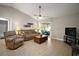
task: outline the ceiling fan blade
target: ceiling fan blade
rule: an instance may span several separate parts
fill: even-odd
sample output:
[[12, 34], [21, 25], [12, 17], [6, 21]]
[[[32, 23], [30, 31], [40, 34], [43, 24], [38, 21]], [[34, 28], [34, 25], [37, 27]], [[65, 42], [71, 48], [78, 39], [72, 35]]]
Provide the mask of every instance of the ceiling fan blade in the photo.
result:
[[50, 17], [48, 16], [41, 16], [44, 17]]
[[36, 16], [40, 16], [38, 15], [33, 15]]

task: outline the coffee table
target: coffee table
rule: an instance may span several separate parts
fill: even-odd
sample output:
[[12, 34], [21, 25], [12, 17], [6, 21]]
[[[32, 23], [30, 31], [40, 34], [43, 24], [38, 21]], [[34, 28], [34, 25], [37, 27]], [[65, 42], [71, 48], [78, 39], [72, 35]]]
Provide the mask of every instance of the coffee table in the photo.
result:
[[48, 37], [49, 36], [45, 35], [40, 36], [42, 35], [36, 35], [38, 36], [34, 36], [34, 42], [39, 43], [39, 44], [45, 42], [47, 39], [48, 41]]

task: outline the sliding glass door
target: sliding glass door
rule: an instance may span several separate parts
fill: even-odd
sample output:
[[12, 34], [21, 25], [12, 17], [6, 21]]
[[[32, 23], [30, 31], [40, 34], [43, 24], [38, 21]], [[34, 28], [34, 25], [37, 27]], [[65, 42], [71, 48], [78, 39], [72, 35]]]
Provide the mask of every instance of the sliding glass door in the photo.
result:
[[50, 31], [51, 27], [50, 28], [50, 23], [40, 23], [40, 24], [39, 28], [40, 26], [39, 32], [41, 32], [41, 34], [46, 35], [50, 35]]

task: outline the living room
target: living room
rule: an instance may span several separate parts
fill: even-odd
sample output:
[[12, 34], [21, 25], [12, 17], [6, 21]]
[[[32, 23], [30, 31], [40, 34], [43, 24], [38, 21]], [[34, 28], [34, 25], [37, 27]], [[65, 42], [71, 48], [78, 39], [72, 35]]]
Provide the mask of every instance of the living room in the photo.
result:
[[[39, 55], [44, 56], [71, 56], [72, 54], [72, 46], [64, 42], [65, 28], [75, 28], [73, 27], [77, 28], [77, 32], [76, 35], [78, 39], [79, 37], [79, 23], [78, 25], [79, 19], [78, 21], [79, 17], [79, 4], [77, 3], [71, 4], [73, 3], [61, 3], [63, 4], [59, 3], [30, 3], [29, 4], [27, 3], [0, 3], [0, 30], [1, 28], [0, 33], [0, 48], [1, 46], [0, 52], [1, 54], [0, 55], [9, 55], [14, 56], [18, 55], [23, 56], [28, 56], [32, 55], [30, 56], [36, 55], [41, 56]], [[16, 41], [17, 38], [20, 42], [19, 43], [13, 42], [17, 44], [10, 43], [10, 41], [8, 43], [8, 39], [9, 40], [14, 40], [12, 41], [11, 42]], [[41, 38], [43, 40], [38, 40], [40, 36], [46, 36]], [[39, 19], [40, 15], [42, 18], [43, 19]], [[21, 41], [18, 39], [22, 39]], [[16, 35], [18, 36], [15, 36]], [[16, 47], [13, 47], [14, 46]], [[36, 51], [37, 50], [39, 51]], [[23, 52], [20, 52], [21, 51]]]

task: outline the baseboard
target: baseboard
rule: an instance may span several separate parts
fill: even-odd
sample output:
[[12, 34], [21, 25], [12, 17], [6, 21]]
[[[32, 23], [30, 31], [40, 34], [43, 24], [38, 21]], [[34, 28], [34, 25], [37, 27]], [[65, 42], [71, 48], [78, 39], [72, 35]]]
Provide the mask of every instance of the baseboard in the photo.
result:
[[52, 39], [61, 40], [59, 41], [64, 41], [64, 39], [56, 38], [52, 38]]

